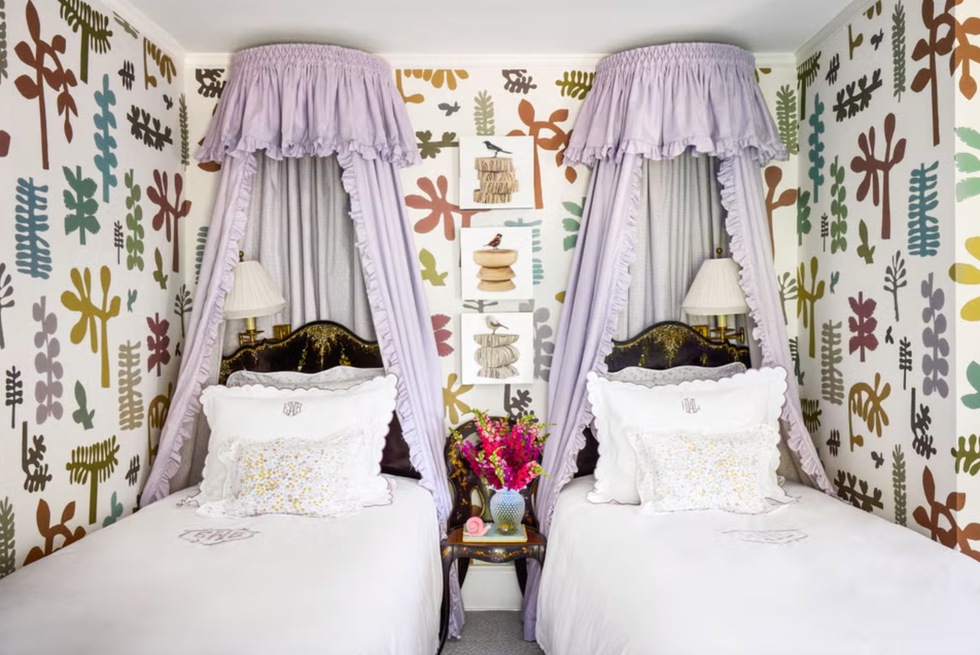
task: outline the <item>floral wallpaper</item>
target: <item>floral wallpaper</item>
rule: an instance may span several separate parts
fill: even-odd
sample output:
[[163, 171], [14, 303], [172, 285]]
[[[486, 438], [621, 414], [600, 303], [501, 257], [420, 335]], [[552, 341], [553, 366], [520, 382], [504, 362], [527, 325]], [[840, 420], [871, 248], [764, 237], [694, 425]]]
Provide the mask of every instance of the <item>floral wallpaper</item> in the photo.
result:
[[178, 222], [191, 206], [181, 191], [187, 133], [177, 120], [183, 103], [182, 58], [140, 25], [100, 3], [77, 0], [0, 0], [0, 206], [4, 236], [0, 241], [0, 373], [3, 377], [3, 403], [0, 410], [0, 578], [130, 514], [135, 508], [168, 409], [182, 344], [185, 308], [177, 311], [184, 277], [178, 266]]
[[978, 58], [980, 4], [974, 0], [931, 1], [883, 0], [869, 3], [829, 37], [799, 55], [796, 87], [799, 95], [798, 234], [795, 317], [798, 323], [801, 392], [805, 417], [838, 494], [845, 500], [980, 560], [980, 449], [976, 435], [980, 426], [980, 316], [975, 299], [980, 278], [980, 236], [973, 204], [980, 189], [970, 177], [980, 171], [980, 118], [971, 66]]

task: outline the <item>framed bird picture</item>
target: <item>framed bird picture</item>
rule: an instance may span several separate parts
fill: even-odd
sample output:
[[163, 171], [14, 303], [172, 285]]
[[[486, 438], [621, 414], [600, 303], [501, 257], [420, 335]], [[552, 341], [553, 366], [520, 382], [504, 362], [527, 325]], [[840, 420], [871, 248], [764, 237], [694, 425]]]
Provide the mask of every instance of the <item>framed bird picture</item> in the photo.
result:
[[460, 137], [459, 142], [460, 181], [459, 206], [463, 209], [534, 208], [534, 183], [533, 172], [534, 138], [523, 136], [480, 136], [476, 137]]
[[463, 300], [533, 300], [533, 228], [517, 227], [472, 227], [460, 229], [461, 273], [461, 294]]
[[462, 313], [461, 320], [461, 345], [462, 383], [475, 385], [498, 384], [531, 384], [534, 378], [533, 313]]

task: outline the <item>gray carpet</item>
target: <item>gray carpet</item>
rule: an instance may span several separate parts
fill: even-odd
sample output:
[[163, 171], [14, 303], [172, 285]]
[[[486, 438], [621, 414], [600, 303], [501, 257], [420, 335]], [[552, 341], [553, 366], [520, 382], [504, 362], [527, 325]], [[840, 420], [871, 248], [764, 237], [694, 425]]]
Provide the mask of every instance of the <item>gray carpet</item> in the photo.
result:
[[448, 640], [442, 655], [544, 655], [535, 642], [525, 642], [522, 637], [523, 626], [520, 617], [520, 613], [515, 611], [475, 611], [467, 613], [461, 640]]

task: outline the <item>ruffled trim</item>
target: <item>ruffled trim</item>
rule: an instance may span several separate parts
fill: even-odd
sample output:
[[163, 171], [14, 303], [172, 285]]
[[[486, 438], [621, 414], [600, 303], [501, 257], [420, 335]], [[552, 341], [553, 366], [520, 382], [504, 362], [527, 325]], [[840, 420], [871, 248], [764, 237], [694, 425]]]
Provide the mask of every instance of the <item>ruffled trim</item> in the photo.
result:
[[593, 166], [599, 161], [620, 161], [627, 153], [657, 160], [671, 159], [691, 151], [723, 158], [747, 151], [762, 166], [774, 159], [786, 160], [788, 156], [755, 78], [755, 57], [750, 53], [733, 45], [704, 43], [681, 43], [635, 49], [607, 57], [598, 66], [592, 90], [587, 97], [563, 156], [566, 163]]
[[[392, 337], [391, 320], [380, 289], [379, 274], [366, 230], [362, 206], [359, 193], [353, 155], [349, 153], [338, 154], [338, 162], [343, 169], [342, 182], [350, 200], [350, 215], [355, 227], [355, 242], [359, 252], [374, 326], [386, 370], [398, 377], [397, 394], [397, 411], [404, 439], [409, 447], [409, 458], [412, 465], [421, 476], [420, 485], [432, 494], [435, 501], [441, 536], [445, 537], [451, 502], [445, 483], [446, 471], [433, 471], [429, 459], [425, 456], [419, 435], [421, 430], [413, 413], [399, 354]], [[462, 599], [457, 576], [451, 575], [451, 589], [450, 636], [460, 637], [464, 619]]]
[[230, 156], [240, 156], [262, 150], [273, 159], [355, 153], [366, 159], [380, 159], [402, 167], [417, 164], [421, 159], [404, 103], [394, 84], [390, 65], [381, 58], [360, 51], [334, 46], [306, 44], [281, 44], [247, 49], [236, 54], [232, 61], [231, 74], [206, 136], [196, 155], [197, 160], [220, 162]]
[[[604, 377], [608, 372], [607, 357], [612, 350], [614, 337], [617, 331], [619, 315], [627, 305], [630, 280], [629, 268], [635, 258], [636, 225], [640, 203], [640, 192], [643, 175], [642, 160], [636, 158], [632, 179], [629, 208], [626, 219], [625, 231], [616, 260], [618, 261], [612, 300], [595, 359], [593, 360], [590, 371]], [[542, 532], [548, 534], [555, 509], [559, 492], [574, 476], [577, 471], [576, 457], [587, 442], [583, 431], [593, 419], [592, 403], [587, 394], [575, 424], [572, 445], [557, 475], [554, 475], [554, 484], [544, 507], [539, 516]]]
[[765, 142], [754, 136], [738, 139], [714, 139], [693, 137], [667, 144], [660, 144], [632, 138], [619, 144], [611, 144], [588, 146], [570, 146], [564, 151], [563, 160], [568, 165], [583, 164], [592, 167], [599, 161], [611, 161], [619, 163], [626, 154], [638, 155], [646, 159], [657, 160], [669, 160], [688, 153], [709, 155], [720, 158], [742, 155], [746, 150], [762, 168], [772, 160], [788, 160], [788, 153], [781, 141], [776, 143]]
[[[195, 417], [202, 411], [201, 390], [210, 382], [210, 354], [214, 351], [217, 338], [218, 328], [223, 319], [222, 311], [225, 298], [233, 285], [233, 269], [238, 261], [238, 246], [245, 232], [248, 210], [252, 195], [256, 162], [254, 156], [248, 154], [244, 159], [244, 167], [238, 195], [236, 199], [229, 239], [225, 242], [218, 288], [214, 303], [210, 305], [206, 325], [197, 324], [197, 329], [205, 329], [205, 339], [202, 352], [206, 355], [198, 362], [192, 362], [188, 357], [182, 360], [178, 384], [182, 385], [188, 382], [192, 385], [185, 413], [177, 422], [173, 421], [174, 416], [169, 416], [160, 438], [161, 450], [145, 486], [140, 505], [144, 507], [169, 495], [169, 482], [179, 469], [181, 447], [190, 436]], [[195, 296], [195, 307], [207, 307], [207, 286], [199, 286]], [[173, 443], [162, 464], [159, 458], [164, 456], [163, 450], [169, 434], [173, 434]], [[188, 332], [186, 343], [193, 343], [196, 334], [193, 330]], [[192, 366], [198, 367], [196, 371], [185, 373]], [[192, 375], [192, 379], [186, 382], [180, 379]]]
[[198, 150], [195, 156], [201, 162], [222, 161], [227, 157], [239, 157], [261, 150], [269, 157], [276, 160], [287, 158], [301, 158], [306, 156], [321, 157], [355, 153], [366, 159], [379, 159], [390, 162], [399, 167], [414, 166], [422, 161], [416, 146], [409, 151], [397, 144], [379, 143], [366, 144], [354, 140], [320, 139], [302, 143], [281, 143], [245, 136], [228, 138], [221, 142], [210, 143], [206, 141]]
[[[777, 366], [776, 359], [767, 335], [761, 327], [763, 320], [758, 298], [758, 284], [749, 261], [743, 233], [744, 219], [741, 206], [735, 188], [734, 158], [730, 157], [722, 160], [719, 168], [718, 179], [721, 186], [721, 202], [727, 213], [726, 228], [730, 238], [730, 246], [733, 257], [740, 267], [740, 282], [745, 293], [750, 315], [756, 324], [752, 337], [758, 342], [763, 355], [763, 365], [768, 366]], [[781, 417], [790, 425], [788, 444], [800, 457], [803, 469], [821, 490], [831, 495], [835, 494], [809, 434], [804, 425], [799, 408], [798, 389], [787, 381], [787, 401], [784, 405]]]

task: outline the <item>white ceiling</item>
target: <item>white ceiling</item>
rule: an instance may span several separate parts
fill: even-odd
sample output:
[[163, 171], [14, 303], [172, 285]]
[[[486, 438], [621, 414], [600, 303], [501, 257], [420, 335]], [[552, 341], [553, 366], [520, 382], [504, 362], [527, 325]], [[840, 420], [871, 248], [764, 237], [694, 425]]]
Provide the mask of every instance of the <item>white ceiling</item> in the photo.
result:
[[384, 54], [606, 54], [644, 45], [676, 41], [706, 40], [734, 43], [756, 53], [793, 53], [849, 4], [848, 0], [482, 0], [232, 0], [128, 0], [168, 33], [190, 53], [229, 53], [245, 47], [278, 42], [311, 42], [336, 44]]

